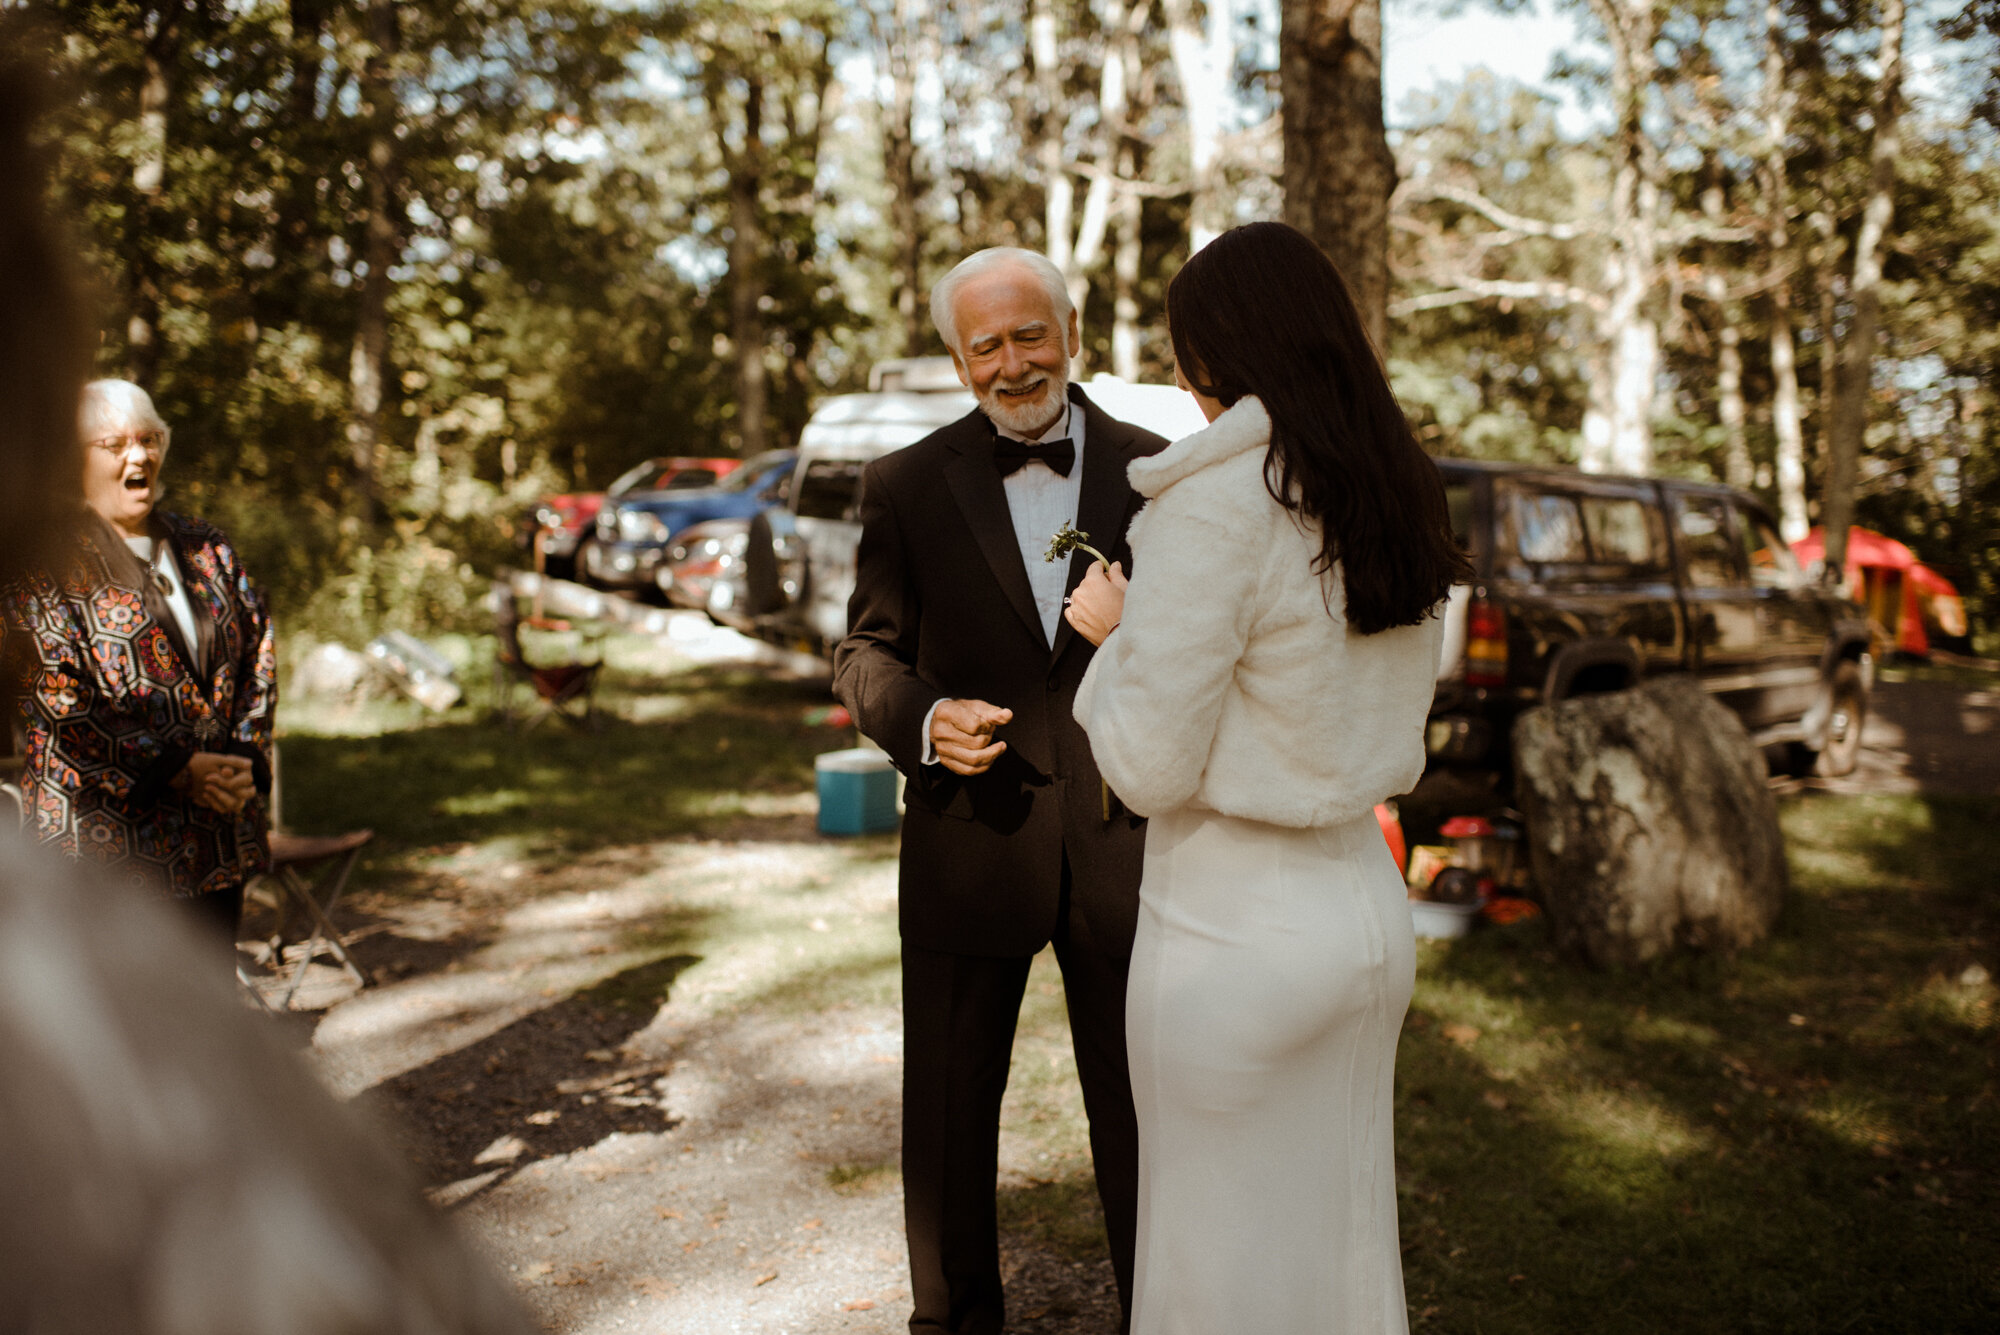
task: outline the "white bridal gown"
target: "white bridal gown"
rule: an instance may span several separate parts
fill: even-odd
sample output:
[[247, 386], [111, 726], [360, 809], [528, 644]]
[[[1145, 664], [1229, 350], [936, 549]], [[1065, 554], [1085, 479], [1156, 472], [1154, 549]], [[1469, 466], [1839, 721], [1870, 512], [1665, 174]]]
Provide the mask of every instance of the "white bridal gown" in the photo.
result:
[[1152, 818], [1147, 835], [1140, 921], [1130, 969], [1127, 1028], [1141, 1151], [1134, 1335], [1381, 1335], [1407, 1331], [1394, 1184], [1392, 1090], [1397, 1039], [1413, 985], [1414, 947], [1405, 889], [1372, 814], [1328, 829], [1293, 829], [1186, 807]]

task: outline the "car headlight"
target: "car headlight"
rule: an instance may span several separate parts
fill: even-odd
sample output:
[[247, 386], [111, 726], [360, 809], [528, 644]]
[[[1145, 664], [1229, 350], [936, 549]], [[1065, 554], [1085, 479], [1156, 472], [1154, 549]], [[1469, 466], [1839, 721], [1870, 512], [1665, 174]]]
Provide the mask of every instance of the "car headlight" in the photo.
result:
[[616, 524], [616, 530], [621, 540], [635, 543], [664, 542], [668, 536], [667, 526], [658, 516], [648, 511], [635, 509], [618, 513]]

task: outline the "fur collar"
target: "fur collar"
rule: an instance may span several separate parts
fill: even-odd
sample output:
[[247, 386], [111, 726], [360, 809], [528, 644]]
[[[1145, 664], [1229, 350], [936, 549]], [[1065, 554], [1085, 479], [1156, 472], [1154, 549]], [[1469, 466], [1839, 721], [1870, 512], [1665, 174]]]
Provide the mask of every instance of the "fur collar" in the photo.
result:
[[1197, 472], [1254, 449], [1267, 449], [1272, 432], [1269, 417], [1261, 402], [1253, 396], [1245, 396], [1201, 430], [1174, 443], [1156, 455], [1134, 461], [1127, 471], [1132, 488], [1151, 499], [1173, 484]]

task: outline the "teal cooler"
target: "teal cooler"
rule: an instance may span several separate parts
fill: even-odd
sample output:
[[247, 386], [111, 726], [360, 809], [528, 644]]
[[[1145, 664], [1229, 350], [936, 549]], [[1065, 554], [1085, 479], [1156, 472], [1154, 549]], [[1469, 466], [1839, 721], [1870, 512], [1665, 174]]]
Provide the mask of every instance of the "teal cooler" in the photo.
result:
[[827, 835], [854, 835], [891, 831], [898, 827], [897, 774], [886, 754], [866, 747], [824, 753], [815, 759], [818, 805], [818, 831]]

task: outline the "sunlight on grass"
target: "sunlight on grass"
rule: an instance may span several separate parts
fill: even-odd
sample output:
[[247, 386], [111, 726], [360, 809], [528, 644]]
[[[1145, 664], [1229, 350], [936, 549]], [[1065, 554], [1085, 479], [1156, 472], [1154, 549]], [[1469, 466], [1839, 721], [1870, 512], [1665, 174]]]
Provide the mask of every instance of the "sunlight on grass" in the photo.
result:
[[489, 815], [524, 809], [531, 804], [529, 793], [519, 789], [503, 789], [480, 793], [470, 793], [451, 796], [441, 799], [435, 808], [442, 814], [456, 816]]

